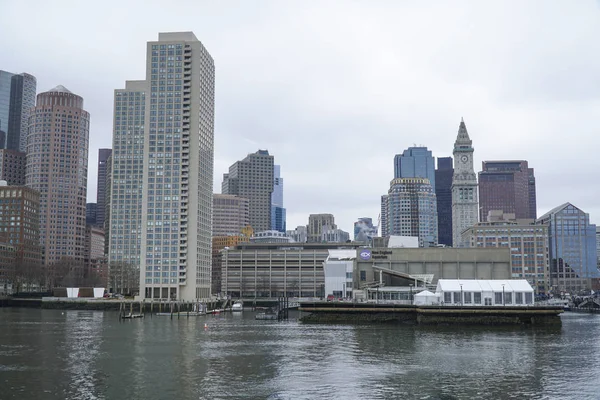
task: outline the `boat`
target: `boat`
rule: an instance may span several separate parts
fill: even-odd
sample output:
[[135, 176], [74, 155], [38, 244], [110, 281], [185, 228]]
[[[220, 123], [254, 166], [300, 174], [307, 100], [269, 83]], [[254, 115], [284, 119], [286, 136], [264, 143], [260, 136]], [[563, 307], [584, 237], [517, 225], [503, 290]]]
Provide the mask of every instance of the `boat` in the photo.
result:
[[236, 300], [232, 306], [232, 311], [235, 312], [239, 312], [243, 311], [243, 302], [240, 300], [237, 301]]
[[207, 314], [221, 314], [219, 313], [224, 312], [224, 309], [213, 309], [215, 310], [211, 310], [207, 311]]
[[206, 312], [197, 312], [193, 311], [187, 312], [183, 311], [181, 312], [176, 312], [172, 313], [166, 312], [161, 312], [154, 314], [157, 316], [172, 316], [170, 315], [177, 316], [185, 316], [183, 317], [192, 316], [202, 316], [206, 315]]
[[128, 313], [130, 314], [122, 315], [121, 318], [124, 319], [129, 319], [142, 318], [145, 316], [142, 314], [136, 314]]

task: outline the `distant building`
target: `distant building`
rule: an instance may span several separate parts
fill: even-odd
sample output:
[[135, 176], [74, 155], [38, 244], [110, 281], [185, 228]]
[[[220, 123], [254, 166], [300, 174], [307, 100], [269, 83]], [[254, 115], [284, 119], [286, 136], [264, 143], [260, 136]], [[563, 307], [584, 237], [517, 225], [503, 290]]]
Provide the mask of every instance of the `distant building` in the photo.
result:
[[292, 242], [292, 238], [288, 237], [285, 233], [274, 230], [269, 230], [267, 231], [259, 232], [255, 232], [249, 241], [252, 243], [288, 243]]
[[274, 179], [273, 192], [271, 198], [271, 230], [276, 230], [285, 233], [286, 231], [286, 210], [283, 206], [283, 178], [281, 178], [280, 167], [279, 165], [274, 165]]
[[97, 188], [97, 203], [96, 224], [101, 227], [104, 227], [106, 196], [107, 174], [108, 161], [112, 153], [112, 149], [108, 149], [99, 149], [98, 156], [98, 165]]
[[36, 105], [30, 114], [27, 153], [26, 185], [40, 192], [40, 240], [44, 250], [43, 257], [45, 266], [67, 260], [77, 266], [77, 271], [71, 271], [71, 275], [76, 281], [83, 277], [83, 266], [85, 247], [87, 181], [90, 114], [83, 109], [84, 101], [82, 97], [71, 92], [63, 86], [59, 86], [38, 95]]
[[0, 149], [0, 179], [5, 181], [12, 186], [24, 186], [26, 181], [26, 153], [14, 150], [6, 149]]
[[436, 186], [434, 159], [432, 152], [425, 147], [421, 146], [422, 147], [410, 147], [400, 155], [396, 155], [394, 159], [394, 178], [424, 178], [428, 179], [434, 191]]
[[454, 169], [452, 181], [452, 211], [453, 247], [465, 247], [468, 245], [462, 242], [462, 231], [473, 226], [478, 222], [478, 210], [477, 177], [474, 171], [473, 156], [474, 150], [464, 122], [461, 118], [457, 138], [454, 145], [453, 155], [454, 159]]
[[306, 243], [308, 239], [308, 233], [307, 226], [299, 226], [292, 230], [287, 230], [285, 235], [291, 238], [292, 238], [293, 242], [300, 243]]
[[438, 241], [437, 203], [435, 194], [429, 180], [425, 178], [397, 178], [391, 181], [389, 190], [387, 195], [382, 196], [382, 236], [418, 236], [421, 247], [428, 247], [437, 245]]
[[232, 248], [241, 243], [247, 243], [249, 240], [249, 236], [243, 235], [234, 235], [230, 236], [212, 236], [212, 270], [211, 274], [212, 278], [211, 280], [212, 284], [211, 288], [212, 294], [219, 294], [221, 291], [222, 267], [222, 250], [226, 248]]
[[600, 227], [596, 227], [596, 240], [597, 258], [597, 267], [600, 271]]
[[481, 222], [463, 232], [463, 241], [471, 247], [484, 248], [509, 248], [511, 252], [511, 279], [526, 279], [537, 293], [547, 293], [548, 287], [548, 269], [549, 265], [548, 252], [548, 226], [541, 224], [535, 225], [535, 219], [516, 219], [514, 214], [506, 214], [499, 210], [493, 210], [488, 213], [487, 222]]
[[307, 241], [310, 243], [318, 243], [322, 241], [323, 226], [327, 226], [331, 229], [336, 229], [337, 227], [333, 214], [310, 214], [307, 229]]
[[220, 236], [239, 235], [243, 229], [250, 224], [249, 211], [249, 199], [238, 196], [223, 194], [213, 194], [213, 236]]
[[363, 217], [358, 219], [358, 221], [354, 223], [354, 241], [356, 242], [371, 243], [373, 238], [377, 236], [378, 227], [373, 225], [372, 218]]
[[35, 77], [26, 73], [18, 74], [14, 74], [4, 71], [0, 71], [0, 130], [4, 139], [0, 143], [0, 148], [4, 148], [22, 152], [26, 151], [28, 128], [29, 130], [29, 120], [31, 109], [35, 106], [36, 96], [36, 87], [37, 83]]
[[230, 166], [229, 171], [223, 175], [222, 190], [223, 194], [237, 195], [249, 199], [249, 212], [250, 224], [255, 231], [265, 231], [271, 229], [271, 205], [272, 195], [274, 188], [274, 157], [266, 150], [259, 150], [256, 152], [248, 155], [242, 160], [236, 162]]
[[549, 234], [549, 283], [552, 293], [568, 292], [572, 294], [585, 293], [591, 289], [596, 290], [600, 289], [600, 272], [597, 267], [598, 263], [596, 245], [596, 226], [589, 223], [589, 215], [570, 203], [564, 203], [548, 212], [536, 220], [536, 224], [543, 224], [548, 226]]
[[104, 231], [102, 228], [91, 225], [86, 226], [85, 253], [84, 260], [86, 268], [85, 277], [89, 285], [97, 285], [101, 284], [106, 287], [108, 275], [107, 277], [106, 261], [104, 254], [104, 240], [105, 242]]
[[98, 207], [97, 203], [86, 203], [86, 225], [97, 225], [97, 213]]
[[435, 189], [437, 203], [438, 223], [438, 243], [451, 247], [453, 246], [452, 239], [452, 180], [454, 171], [453, 166], [453, 161], [452, 157], [438, 157], [437, 162], [437, 168], [435, 171], [435, 178], [436, 182]]
[[479, 207], [480, 213], [479, 217], [480, 221], [484, 221], [490, 210], [500, 210], [506, 213], [514, 213], [518, 219], [529, 218], [536, 219], [535, 188], [535, 180], [533, 168], [528, 168], [528, 161], [482, 161], [482, 170], [479, 174]]
[[322, 231], [321, 242], [328, 243], [345, 243], [350, 241], [350, 234], [338, 228], [334, 228], [324, 225]]

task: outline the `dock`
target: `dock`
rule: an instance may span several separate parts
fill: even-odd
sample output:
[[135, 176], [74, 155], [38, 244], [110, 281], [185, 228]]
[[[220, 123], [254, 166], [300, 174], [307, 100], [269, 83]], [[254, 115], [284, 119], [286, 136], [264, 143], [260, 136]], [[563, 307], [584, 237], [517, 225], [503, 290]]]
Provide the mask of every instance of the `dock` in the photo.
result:
[[334, 323], [377, 323], [390, 322], [411, 323], [421, 325], [451, 324], [470, 325], [553, 325], [561, 323], [560, 314], [564, 312], [563, 307], [507, 306], [423, 306], [390, 303], [382, 304], [364, 302], [302, 302], [298, 310], [303, 314], [300, 319], [303, 322]]

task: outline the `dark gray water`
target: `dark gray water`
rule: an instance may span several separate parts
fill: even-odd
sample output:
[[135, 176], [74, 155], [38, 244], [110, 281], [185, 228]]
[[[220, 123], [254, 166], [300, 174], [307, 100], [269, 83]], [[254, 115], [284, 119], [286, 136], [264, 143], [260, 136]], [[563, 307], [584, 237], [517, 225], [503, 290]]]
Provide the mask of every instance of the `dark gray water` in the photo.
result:
[[600, 315], [564, 314], [562, 326], [556, 329], [507, 328], [441, 328], [395, 325], [305, 325], [292, 320], [286, 322], [256, 321], [252, 312], [174, 320], [159, 317], [120, 322], [115, 312], [35, 310], [2, 308], [0, 312], [0, 399], [284, 399], [525, 399], [600, 399]]

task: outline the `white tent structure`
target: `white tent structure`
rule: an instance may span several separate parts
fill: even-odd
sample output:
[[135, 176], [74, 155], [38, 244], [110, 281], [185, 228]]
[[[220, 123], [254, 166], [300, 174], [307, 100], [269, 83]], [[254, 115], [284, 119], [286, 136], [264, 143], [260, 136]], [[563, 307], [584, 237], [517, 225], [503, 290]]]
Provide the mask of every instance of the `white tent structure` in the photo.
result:
[[439, 296], [435, 293], [431, 292], [427, 290], [425, 290], [418, 293], [414, 296], [414, 305], [434, 305], [439, 304]]
[[437, 285], [436, 292], [442, 305], [483, 306], [532, 306], [534, 303], [534, 291], [530, 284], [525, 280], [474, 280], [452, 279], [439, 279]]

